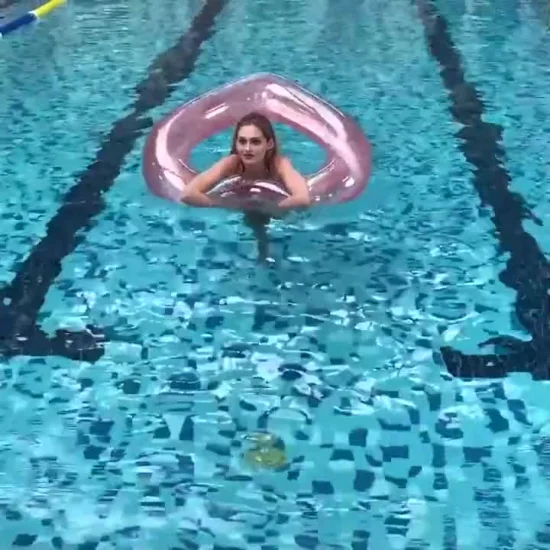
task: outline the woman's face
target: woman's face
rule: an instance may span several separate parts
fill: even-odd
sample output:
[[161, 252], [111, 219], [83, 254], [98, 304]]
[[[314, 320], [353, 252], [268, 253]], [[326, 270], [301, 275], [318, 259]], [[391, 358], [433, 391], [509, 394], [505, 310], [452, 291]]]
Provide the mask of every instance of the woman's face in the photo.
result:
[[244, 165], [255, 165], [259, 163], [263, 163], [266, 154], [273, 146], [272, 140], [266, 140], [260, 129], [253, 125], [245, 125], [240, 128], [237, 135], [236, 144], [237, 153], [242, 161]]

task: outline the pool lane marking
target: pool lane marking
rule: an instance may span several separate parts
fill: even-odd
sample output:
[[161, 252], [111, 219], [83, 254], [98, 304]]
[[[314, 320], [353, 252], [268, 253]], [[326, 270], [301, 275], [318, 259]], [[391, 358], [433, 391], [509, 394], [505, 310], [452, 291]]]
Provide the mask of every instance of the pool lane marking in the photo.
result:
[[215, 22], [229, 0], [205, 0], [199, 12], [195, 15], [187, 32], [169, 49], [158, 55], [150, 66], [147, 75], [135, 88], [136, 98], [132, 105], [132, 112], [116, 122], [102, 143], [94, 159], [80, 175], [77, 182], [63, 197], [63, 203], [47, 225], [45, 236], [37, 243], [19, 266], [12, 282], [0, 290], [0, 353], [6, 356], [21, 355], [59, 355], [93, 361], [101, 357], [106, 339], [105, 330], [91, 326], [82, 331], [58, 330], [52, 338], [47, 335], [37, 326], [37, 318], [49, 289], [62, 269], [62, 260], [78, 246], [93, 225], [92, 221], [105, 207], [104, 194], [111, 188], [121, 171], [124, 160], [133, 148], [137, 140], [152, 124], [152, 120], [144, 116], [152, 109], [162, 105], [174, 91], [177, 84], [186, 79], [192, 74], [202, 46], [215, 33]]
[[450, 347], [442, 347], [441, 353], [449, 372], [455, 376], [466, 378], [483, 378], [502, 377], [513, 371], [529, 372], [537, 379], [549, 379], [550, 373], [550, 264], [533, 236], [524, 229], [522, 220], [529, 219], [540, 225], [542, 224], [529, 209], [521, 195], [510, 189], [511, 178], [505, 167], [505, 155], [502, 143], [503, 127], [483, 120], [485, 108], [480, 92], [467, 80], [459, 51], [452, 39], [447, 21], [438, 11], [434, 3], [428, 0], [416, 0], [429, 51], [440, 67], [440, 76], [449, 96], [452, 117], [463, 127], [456, 133], [460, 149], [473, 169], [472, 180], [484, 208], [492, 208], [492, 218], [501, 252], [509, 254], [505, 269], [499, 275], [500, 281], [517, 292], [514, 308], [515, 317], [532, 338], [527, 342], [508, 336], [496, 336], [483, 343], [495, 345], [498, 352], [491, 354], [465, 354]]

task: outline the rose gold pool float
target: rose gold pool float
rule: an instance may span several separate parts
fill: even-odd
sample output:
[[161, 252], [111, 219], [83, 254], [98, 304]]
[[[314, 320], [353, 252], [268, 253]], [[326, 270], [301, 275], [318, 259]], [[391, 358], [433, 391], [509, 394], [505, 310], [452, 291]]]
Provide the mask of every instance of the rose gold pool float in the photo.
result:
[[[250, 76], [213, 90], [183, 105], [155, 124], [146, 141], [143, 158], [143, 172], [147, 184], [154, 195], [180, 203], [184, 187], [196, 174], [189, 162], [191, 151], [201, 141], [236, 124], [240, 118], [252, 111], [261, 113], [275, 123], [284, 123], [309, 137], [323, 148], [326, 154], [326, 161], [319, 171], [306, 177], [313, 204], [331, 204], [353, 200], [365, 189], [371, 173], [371, 145], [355, 122], [331, 105], [291, 81], [276, 75], [263, 73]], [[240, 177], [236, 176], [220, 182], [207, 193], [223, 207], [238, 209], [269, 207], [276, 208], [276, 204], [288, 195], [279, 182], [259, 181], [247, 186], [239, 185]]]

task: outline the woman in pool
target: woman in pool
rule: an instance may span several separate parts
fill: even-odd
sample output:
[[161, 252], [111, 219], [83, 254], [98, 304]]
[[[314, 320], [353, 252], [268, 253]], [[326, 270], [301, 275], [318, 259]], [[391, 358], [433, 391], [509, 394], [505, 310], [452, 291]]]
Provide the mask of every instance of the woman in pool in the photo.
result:
[[[309, 189], [303, 176], [297, 172], [288, 159], [280, 154], [275, 133], [271, 122], [261, 114], [253, 112], [240, 119], [235, 127], [230, 155], [217, 162], [210, 168], [196, 176], [186, 187], [183, 194], [183, 202], [190, 205], [202, 207], [216, 207], [221, 206], [206, 193], [223, 179], [238, 175], [245, 181], [267, 179], [280, 182], [289, 195], [278, 204], [280, 211], [306, 207], [310, 205]], [[244, 221], [253, 231], [258, 244], [259, 259], [264, 262], [268, 256], [267, 226], [270, 220], [269, 215], [256, 211], [245, 211]]]

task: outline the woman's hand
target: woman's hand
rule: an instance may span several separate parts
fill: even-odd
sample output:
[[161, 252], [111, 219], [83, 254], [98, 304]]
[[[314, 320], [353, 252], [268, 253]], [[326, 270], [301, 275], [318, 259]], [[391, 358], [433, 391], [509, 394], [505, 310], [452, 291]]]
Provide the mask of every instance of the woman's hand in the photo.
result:
[[307, 197], [292, 195], [280, 201], [277, 206], [280, 209], [284, 210], [300, 208], [306, 208], [311, 205], [311, 201], [308, 195]]
[[185, 203], [185, 204], [197, 207], [215, 207], [216, 205], [214, 201], [207, 195], [203, 193], [191, 190], [185, 189], [183, 192], [181, 202]]

